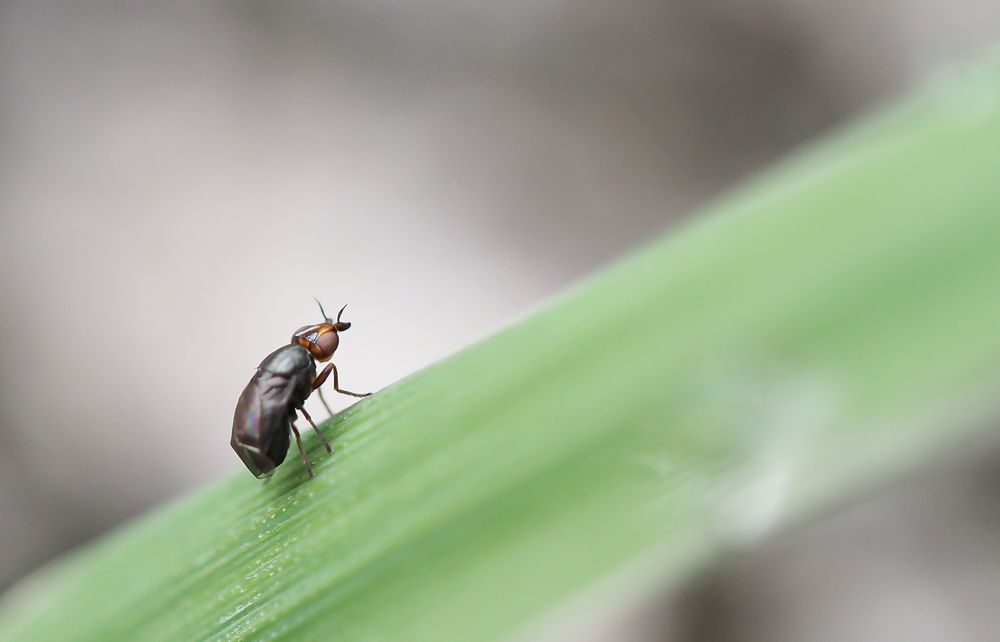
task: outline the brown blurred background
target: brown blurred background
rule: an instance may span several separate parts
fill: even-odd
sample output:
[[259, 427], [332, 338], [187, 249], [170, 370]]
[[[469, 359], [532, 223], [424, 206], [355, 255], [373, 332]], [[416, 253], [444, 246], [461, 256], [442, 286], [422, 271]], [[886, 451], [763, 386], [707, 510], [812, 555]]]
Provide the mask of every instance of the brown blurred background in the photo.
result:
[[[1000, 34], [1000, 9], [986, 0], [685, 2], [540, 0], [500, 3], [387, 0], [128, 3], [12, 0], [0, 4], [0, 286], [3, 299], [0, 437], [0, 587], [152, 504], [242, 467], [227, 445], [233, 407], [254, 366], [298, 326], [318, 319], [313, 295], [354, 323], [337, 355], [345, 388], [379, 389], [510, 321], [570, 282], [675, 222], [699, 204], [803, 143], [979, 51]], [[638, 639], [767, 640], [1000, 640], [1000, 623], [988, 607], [1000, 580], [1000, 502], [993, 458], [952, 464], [913, 483], [922, 491], [893, 491], [748, 556], [668, 608], [659, 603], [621, 625]], [[600, 639], [625, 639], [620, 629], [592, 633]]]

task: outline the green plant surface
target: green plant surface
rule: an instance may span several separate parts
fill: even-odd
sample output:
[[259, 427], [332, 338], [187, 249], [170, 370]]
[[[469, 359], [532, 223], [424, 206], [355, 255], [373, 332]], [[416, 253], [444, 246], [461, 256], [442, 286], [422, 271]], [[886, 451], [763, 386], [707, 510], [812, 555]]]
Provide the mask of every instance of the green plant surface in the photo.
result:
[[[318, 475], [309, 481], [292, 452], [271, 483], [264, 485], [243, 471], [148, 515], [45, 568], [7, 594], [0, 608], [1, 640], [385, 640], [496, 640], [530, 630], [561, 606], [617, 577], [619, 585], [596, 602], [610, 604], [623, 585], [676, 584], [732, 547], [743, 546], [951, 449], [968, 448], [1000, 408], [1000, 66], [994, 61], [943, 81], [910, 101], [799, 155], [703, 212], [690, 223], [586, 281], [513, 326], [356, 404], [322, 426], [336, 450], [328, 457], [311, 434], [306, 443]], [[205, 429], [226, 440], [228, 426]]]

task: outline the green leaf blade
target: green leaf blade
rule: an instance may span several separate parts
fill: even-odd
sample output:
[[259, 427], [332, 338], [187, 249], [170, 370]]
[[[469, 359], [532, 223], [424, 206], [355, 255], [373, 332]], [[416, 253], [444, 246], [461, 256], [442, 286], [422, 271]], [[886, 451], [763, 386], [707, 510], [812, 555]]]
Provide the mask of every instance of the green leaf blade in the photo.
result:
[[899, 468], [917, 465], [944, 447], [961, 445], [980, 417], [996, 417], [1000, 404], [1000, 180], [1000, 65], [991, 62], [786, 164], [713, 207], [704, 217], [585, 282], [522, 322], [355, 405], [322, 426], [336, 450], [328, 456], [315, 439], [306, 439], [318, 476], [308, 481], [292, 453], [268, 486], [241, 473], [149, 515], [58, 563], [14, 590], [0, 605], [0, 638], [7, 640], [493, 640], [518, 632], [601, 580], [653, 558], [663, 582], [676, 581], [719, 551], [764, 535]]

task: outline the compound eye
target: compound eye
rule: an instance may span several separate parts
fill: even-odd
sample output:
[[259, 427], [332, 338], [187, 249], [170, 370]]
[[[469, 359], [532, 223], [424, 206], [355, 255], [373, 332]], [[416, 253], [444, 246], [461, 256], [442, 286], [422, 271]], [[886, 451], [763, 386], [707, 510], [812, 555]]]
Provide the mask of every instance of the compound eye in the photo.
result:
[[333, 331], [329, 331], [320, 334], [315, 340], [310, 350], [316, 359], [323, 361], [329, 360], [333, 355], [339, 344], [339, 337], [337, 332]]

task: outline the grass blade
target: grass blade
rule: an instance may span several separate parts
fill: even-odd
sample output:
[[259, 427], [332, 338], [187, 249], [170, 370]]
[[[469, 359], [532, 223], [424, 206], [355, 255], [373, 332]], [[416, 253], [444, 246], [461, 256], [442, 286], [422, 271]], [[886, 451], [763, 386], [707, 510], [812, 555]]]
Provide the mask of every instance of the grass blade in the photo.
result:
[[328, 458], [314, 438], [307, 440], [318, 476], [310, 482], [293, 460], [266, 487], [242, 472], [120, 529], [32, 577], [7, 595], [0, 608], [0, 638], [7, 640], [492, 640], [515, 633], [594, 582], [648, 558], [657, 560], [657, 575], [673, 582], [723, 549], [758, 537], [894, 471], [923, 462], [945, 446], [959, 447], [1000, 405], [1000, 65], [990, 62], [802, 155], [728, 198], [690, 224], [575, 288], [532, 317], [349, 408], [323, 427], [336, 449]]

